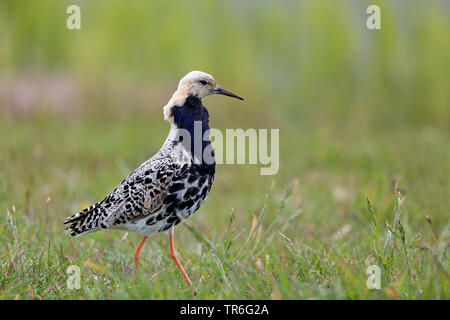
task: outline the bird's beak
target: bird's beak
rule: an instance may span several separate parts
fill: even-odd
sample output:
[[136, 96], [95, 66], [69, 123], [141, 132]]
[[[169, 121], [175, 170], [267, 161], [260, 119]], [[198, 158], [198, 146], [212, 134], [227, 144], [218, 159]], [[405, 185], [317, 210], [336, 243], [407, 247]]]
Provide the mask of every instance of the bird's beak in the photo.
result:
[[239, 99], [240, 100], [244, 100], [243, 98], [233, 93], [222, 88], [218, 86], [214, 89], [214, 94], [219, 94], [223, 95], [228, 96]]

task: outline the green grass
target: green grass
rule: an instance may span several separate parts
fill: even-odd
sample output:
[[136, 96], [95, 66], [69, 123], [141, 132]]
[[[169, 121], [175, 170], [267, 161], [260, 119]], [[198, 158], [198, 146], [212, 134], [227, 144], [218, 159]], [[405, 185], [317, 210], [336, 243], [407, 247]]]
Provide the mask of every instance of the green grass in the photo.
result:
[[[207, 202], [186, 225], [178, 226], [175, 234], [176, 246], [185, 265], [198, 290], [198, 298], [274, 298], [309, 299], [313, 298], [368, 299], [388, 298], [415, 299], [448, 299], [448, 289], [448, 190], [448, 163], [449, 149], [444, 138], [435, 133], [435, 139], [429, 140], [428, 133], [402, 132], [382, 134], [378, 137], [365, 138], [350, 145], [344, 140], [350, 138], [341, 131], [335, 142], [327, 144], [326, 134], [309, 133], [308, 141], [302, 140], [294, 150], [285, 146], [281, 159], [285, 161], [278, 176], [259, 176], [257, 168], [242, 166], [219, 166], [217, 179]], [[137, 117], [124, 122], [120, 119], [106, 123], [87, 119], [60, 120], [53, 118], [34, 118], [3, 123], [1, 134], [14, 133], [0, 151], [2, 170], [0, 197], [1, 212], [0, 231], [1, 242], [0, 279], [1, 297], [9, 299], [20, 298], [90, 298], [191, 298], [191, 294], [169, 256], [167, 235], [153, 235], [144, 247], [137, 287], [132, 284], [132, 254], [140, 239], [138, 235], [131, 234], [123, 241], [123, 231], [100, 232], [73, 239], [63, 232], [62, 220], [85, 204], [99, 199], [112, 189], [124, 176], [148, 156], [162, 141], [164, 130], [157, 125], [148, 129], [147, 121], [163, 123], [161, 116]], [[386, 224], [393, 226], [396, 204], [392, 183], [395, 179], [407, 193], [398, 216], [406, 236], [403, 242], [398, 225], [390, 253], [383, 249], [388, 230]], [[367, 290], [365, 286], [367, 262], [383, 267], [382, 290]], [[80, 266], [82, 274], [82, 290], [67, 290], [65, 270], [71, 263]], [[418, 147], [426, 154], [426, 164], [416, 151]], [[373, 215], [368, 208], [367, 198], [373, 204]], [[386, 139], [399, 141], [400, 149]], [[5, 219], [9, 210], [13, 222]], [[407, 146], [412, 137], [415, 142], [413, 146]], [[345, 155], [336, 152], [347, 148]], [[282, 130], [282, 138], [289, 133]]]
[[[255, 2], [199, 1], [195, 4], [139, 1], [132, 7], [123, 1], [82, 2], [82, 31], [69, 31], [64, 28], [66, 2], [51, 0], [42, 5], [20, 1], [0, 2], [0, 299], [169, 299], [194, 298], [170, 257], [167, 234], [153, 235], [143, 248], [137, 285], [133, 285], [133, 252], [141, 236], [117, 231], [99, 232], [72, 239], [64, 230], [63, 220], [83, 207], [104, 197], [132, 170], [158, 150], [168, 131], [168, 124], [163, 121], [162, 110], [181, 76], [193, 68], [210, 72], [223, 87], [247, 98], [243, 103], [220, 97], [205, 98], [213, 128], [280, 128], [280, 171], [274, 176], [259, 176], [259, 165], [218, 165], [214, 186], [204, 206], [188, 221], [175, 229], [175, 245], [201, 299], [449, 299], [450, 189], [450, 77], [450, 39], [442, 32], [449, 29], [448, 6], [444, 1], [381, 2], [383, 30], [369, 32], [365, 27], [365, 1], [317, 1]], [[377, 264], [382, 270], [381, 290], [369, 290], [366, 286], [368, 264]], [[77, 265], [81, 268], [82, 289], [70, 290], [66, 285], [68, 265]], [[33, 84], [40, 84], [39, 94], [35, 94]]]

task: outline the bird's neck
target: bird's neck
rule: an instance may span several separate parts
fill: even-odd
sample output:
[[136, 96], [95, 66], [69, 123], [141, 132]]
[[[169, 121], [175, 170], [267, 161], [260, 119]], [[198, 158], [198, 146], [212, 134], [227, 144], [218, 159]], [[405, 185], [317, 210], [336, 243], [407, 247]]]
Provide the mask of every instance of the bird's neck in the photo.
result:
[[174, 105], [171, 109], [171, 114], [173, 118], [173, 122], [178, 128], [186, 130], [193, 134], [194, 126], [196, 122], [199, 124], [201, 123], [203, 132], [209, 130], [209, 115], [207, 109], [204, 107], [200, 98], [196, 96], [192, 95], [188, 95], [185, 100], [183, 106]]
[[209, 133], [209, 115], [207, 109], [204, 107], [200, 98], [192, 95], [188, 95], [185, 100], [184, 104], [181, 106], [175, 105], [170, 109], [172, 118], [171, 125], [171, 129], [165, 144], [170, 144], [173, 146], [181, 143], [185, 149], [190, 153], [193, 159], [202, 159], [201, 164], [212, 165], [211, 161], [205, 161], [204, 157], [206, 148], [211, 148], [211, 143]]

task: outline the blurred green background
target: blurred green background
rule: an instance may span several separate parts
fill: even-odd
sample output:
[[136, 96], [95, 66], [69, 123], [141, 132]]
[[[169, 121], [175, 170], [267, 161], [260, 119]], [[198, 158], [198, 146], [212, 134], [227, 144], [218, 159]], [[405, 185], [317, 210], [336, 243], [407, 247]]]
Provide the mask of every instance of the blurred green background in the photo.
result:
[[[85, 204], [96, 201], [105, 195], [133, 169], [159, 149], [168, 131], [168, 124], [163, 120], [162, 109], [177, 86], [179, 79], [192, 69], [211, 73], [220, 85], [244, 97], [243, 103], [220, 97], [208, 97], [204, 102], [211, 114], [211, 126], [217, 128], [280, 128], [280, 172], [274, 176], [259, 176], [259, 166], [219, 166], [214, 187], [205, 205], [191, 221], [208, 237], [225, 238], [230, 209], [235, 210], [239, 227], [248, 231], [252, 215], [260, 210], [271, 184], [275, 182], [275, 198], [279, 200], [288, 186], [293, 185], [297, 196], [287, 211], [302, 207], [301, 219], [293, 222], [286, 234], [297, 241], [323, 244], [344, 225], [350, 225], [352, 230], [345, 240], [348, 248], [366, 238], [366, 197], [379, 209], [381, 225], [392, 218], [393, 199], [392, 184], [398, 184], [406, 193], [404, 224], [410, 233], [420, 232], [424, 241], [443, 240], [443, 266], [448, 267], [450, 187], [450, 5], [448, 1], [363, 1], [359, 0], [277, 1], [114, 1], [17, 1], [1, 0], [0, 5], [0, 212], [2, 216], [14, 206], [18, 226], [22, 227], [22, 236], [38, 245], [55, 239], [70, 248], [60, 222]], [[381, 6], [381, 30], [368, 30], [366, 8], [370, 3]], [[66, 9], [71, 3], [81, 6], [81, 30], [68, 30]], [[368, 254], [372, 245], [368, 242], [363, 253], [348, 250], [360, 258]], [[442, 297], [442, 286], [427, 297]], [[190, 236], [186, 231], [179, 234], [180, 242]], [[287, 292], [282, 297], [296, 297], [301, 294]], [[11, 235], [2, 235], [4, 242], [12, 241]], [[102, 233], [102, 239], [114, 239], [110, 235]], [[432, 225], [427, 225], [426, 216], [432, 218]]]

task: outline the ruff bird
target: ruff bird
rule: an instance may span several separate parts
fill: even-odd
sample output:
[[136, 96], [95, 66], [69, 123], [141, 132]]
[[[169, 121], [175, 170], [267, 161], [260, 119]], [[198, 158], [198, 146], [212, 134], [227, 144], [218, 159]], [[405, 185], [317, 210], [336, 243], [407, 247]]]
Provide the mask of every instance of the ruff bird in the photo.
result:
[[[127, 177], [108, 195], [102, 200], [65, 220], [66, 228], [73, 237], [104, 229], [120, 229], [143, 234], [143, 238], [134, 252], [134, 282], [136, 279], [140, 252], [146, 240], [151, 234], [168, 231], [170, 254], [188, 285], [192, 283], [175, 253], [173, 235], [175, 226], [198, 210], [205, 200], [213, 183], [215, 171], [215, 161], [209, 137], [209, 114], [202, 102], [202, 98], [214, 94], [220, 94], [243, 100], [243, 98], [220, 87], [210, 74], [193, 70], [180, 80], [177, 90], [163, 109], [164, 119], [170, 122], [170, 132], [160, 150], [152, 157], [141, 165]], [[200, 141], [194, 141], [196, 127], [200, 132]], [[207, 160], [205, 154], [209, 155]]]

